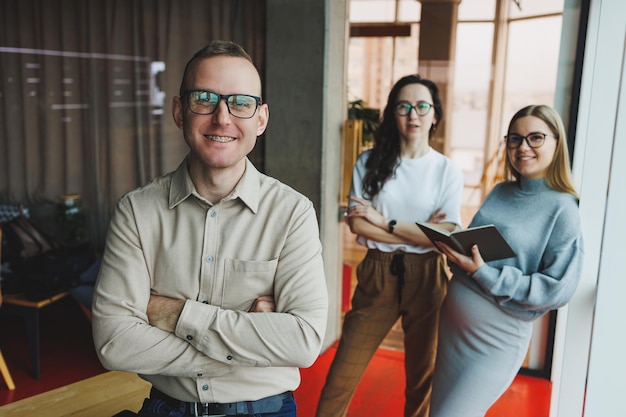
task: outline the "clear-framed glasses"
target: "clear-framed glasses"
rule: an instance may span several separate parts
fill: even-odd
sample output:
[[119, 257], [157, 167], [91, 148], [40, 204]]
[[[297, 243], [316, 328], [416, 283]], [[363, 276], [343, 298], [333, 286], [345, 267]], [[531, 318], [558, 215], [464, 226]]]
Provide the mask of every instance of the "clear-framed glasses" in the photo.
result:
[[217, 109], [222, 98], [226, 101], [228, 110], [231, 115], [238, 118], [245, 119], [251, 118], [255, 113], [261, 101], [261, 97], [243, 94], [234, 94], [224, 95], [205, 90], [185, 90], [184, 95], [186, 96], [189, 109], [194, 113], [202, 115], [206, 115], [214, 113]]
[[525, 140], [529, 147], [534, 148], [538, 148], [542, 146], [545, 142], [546, 136], [552, 136], [546, 133], [538, 132], [533, 132], [525, 136], [513, 133], [508, 135], [504, 136], [506, 143], [507, 148], [511, 149], [515, 149], [521, 146], [522, 142]]
[[416, 113], [420, 116], [424, 116], [429, 113], [430, 110], [434, 105], [425, 101], [420, 101], [415, 105], [410, 104], [409, 102], [404, 101], [396, 104], [395, 109], [396, 114], [400, 116], [405, 116], [409, 115], [412, 109], [415, 109]]

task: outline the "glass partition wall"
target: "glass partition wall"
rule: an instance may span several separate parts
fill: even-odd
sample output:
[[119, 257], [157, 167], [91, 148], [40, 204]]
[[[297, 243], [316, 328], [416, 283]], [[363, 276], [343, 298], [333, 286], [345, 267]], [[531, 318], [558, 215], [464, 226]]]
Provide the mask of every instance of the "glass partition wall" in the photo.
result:
[[[450, 2], [453, 12], [441, 17], [453, 32], [449, 48], [449, 61], [435, 64], [436, 68], [446, 67], [444, 76], [445, 133], [440, 150], [449, 156], [462, 168], [465, 178], [465, 192], [463, 212], [464, 227], [468, 223], [485, 196], [500, 178], [503, 153], [503, 138], [510, 118], [516, 110], [526, 105], [540, 103], [554, 106], [562, 21], [564, 0], [463, 0]], [[420, 45], [428, 36], [420, 33], [423, 11], [432, 5], [446, 3], [410, 0], [350, 0], [350, 33], [348, 55], [348, 101], [363, 100], [368, 107], [382, 109], [392, 84], [402, 76], [411, 73], [419, 73], [440, 83], [442, 74], [420, 63], [426, 62], [419, 54], [428, 47], [432, 56], [432, 45]], [[524, 369], [528, 372], [549, 378], [554, 319], [554, 313], [535, 324], [535, 333]], [[438, 41], [431, 36], [429, 43]], [[432, 18], [432, 8], [427, 15]]]

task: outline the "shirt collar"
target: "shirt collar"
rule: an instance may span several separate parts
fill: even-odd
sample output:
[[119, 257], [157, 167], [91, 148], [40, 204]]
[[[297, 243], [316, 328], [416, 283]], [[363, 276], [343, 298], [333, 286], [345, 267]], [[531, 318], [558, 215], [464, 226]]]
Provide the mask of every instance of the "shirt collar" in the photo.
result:
[[[234, 200], [238, 198], [253, 212], [256, 213], [258, 209], [260, 198], [260, 191], [261, 175], [248, 158], [246, 158], [246, 167], [245, 172], [233, 191], [223, 199], [223, 201]], [[197, 192], [189, 173], [188, 167], [189, 155], [188, 154], [172, 175], [170, 191], [169, 192], [169, 208], [172, 209], [192, 195], [200, 199], [205, 201]]]

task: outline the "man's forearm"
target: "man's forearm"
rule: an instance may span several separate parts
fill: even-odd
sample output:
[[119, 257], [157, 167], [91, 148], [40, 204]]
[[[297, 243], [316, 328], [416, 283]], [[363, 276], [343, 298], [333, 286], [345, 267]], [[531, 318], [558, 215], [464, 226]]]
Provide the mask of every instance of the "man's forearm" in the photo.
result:
[[150, 324], [160, 329], [171, 333], [175, 333], [176, 326], [186, 300], [175, 299], [163, 296], [151, 295], [146, 311]]

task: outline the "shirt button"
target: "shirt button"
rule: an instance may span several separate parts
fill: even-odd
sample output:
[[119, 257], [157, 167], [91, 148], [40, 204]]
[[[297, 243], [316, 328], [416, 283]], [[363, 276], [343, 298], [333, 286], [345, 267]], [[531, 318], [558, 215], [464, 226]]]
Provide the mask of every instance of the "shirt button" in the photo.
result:
[[202, 390], [205, 391], [207, 391], [209, 389], [208, 384], [207, 386], [206, 384], [202, 386]]
[[206, 258], [206, 262], [209, 263], [213, 262], [213, 257], [211, 256], [207, 256]]
[[230, 361], [231, 360], [234, 358], [230, 355], [229, 355], [225, 358]]
[[216, 217], [217, 213], [214, 211], [212, 211], [210, 215], [212, 217]]
[[191, 341], [193, 338], [193, 336], [191, 335], [187, 335], [186, 338], [187, 340]]

